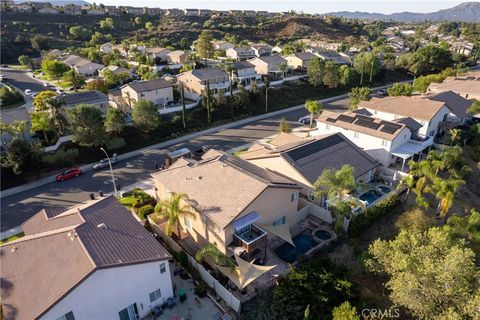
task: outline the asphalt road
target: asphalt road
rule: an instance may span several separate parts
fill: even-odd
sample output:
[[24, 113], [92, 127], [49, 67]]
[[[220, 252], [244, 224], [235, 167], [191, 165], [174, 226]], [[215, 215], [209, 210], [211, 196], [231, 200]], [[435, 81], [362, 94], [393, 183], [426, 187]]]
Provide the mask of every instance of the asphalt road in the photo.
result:
[[35, 79], [27, 75], [25, 70], [17, 70], [8, 68], [1, 68], [0, 73], [6, 77], [6, 82], [24, 91], [27, 89], [37, 92], [43, 91], [49, 89], [44, 86], [42, 81]]
[[[19, 225], [43, 208], [66, 208], [88, 200], [90, 193], [98, 193], [101, 189], [105, 194], [113, 191], [109, 170], [105, 169], [101, 171], [89, 171], [79, 177], [63, 182], [55, 182], [9, 196], [1, 199], [1, 232]], [[171, 150], [186, 147], [195, 150], [206, 144], [215, 144], [227, 149], [234, 148], [275, 134], [280, 120], [283, 116], [294, 126], [298, 126], [297, 121], [300, 117], [306, 115], [306, 111], [302, 109], [285, 113], [281, 115], [257, 121], [230, 129], [223, 130], [214, 134], [204, 136], [169, 148]], [[147, 179], [154, 170], [154, 162], [163, 163], [167, 149], [151, 150], [144, 154], [117, 163], [114, 168], [114, 174], [120, 186], [126, 186]], [[348, 99], [343, 99], [325, 105], [324, 109], [341, 111], [348, 108]]]

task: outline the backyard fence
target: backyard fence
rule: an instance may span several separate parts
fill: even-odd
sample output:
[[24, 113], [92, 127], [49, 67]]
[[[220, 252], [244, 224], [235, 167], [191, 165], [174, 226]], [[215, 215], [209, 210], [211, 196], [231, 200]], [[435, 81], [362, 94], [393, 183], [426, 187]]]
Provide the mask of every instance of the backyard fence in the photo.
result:
[[151, 227], [154, 232], [157, 233], [166, 244], [169, 247], [176, 252], [184, 251], [187, 255], [189, 263], [194, 269], [198, 271], [203, 281], [211, 288], [215, 291], [217, 295], [221, 297], [224, 302], [238, 314], [240, 313], [241, 303], [239, 299], [237, 298], [217, 280], [200, 264], [196, 262], [196, 261], [192, 256], [170, 237], [165, 233], [161, 225], [156, 224], [152, 219], [148, 218]]
[[299, 201], [302, 207], [300, 210], [298, 210], [299, 219], [302, 220], [306, 218], [308, 214], [312, 214], [311, 215], [316, 217], [329, 224], [333, 224], [333, 218], [331, 212], [313, 203], [300, 198]]

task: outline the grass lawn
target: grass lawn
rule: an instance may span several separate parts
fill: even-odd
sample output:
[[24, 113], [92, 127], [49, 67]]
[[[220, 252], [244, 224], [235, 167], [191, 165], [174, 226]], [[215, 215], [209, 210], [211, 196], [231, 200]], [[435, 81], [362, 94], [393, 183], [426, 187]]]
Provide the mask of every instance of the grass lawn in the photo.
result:
[[25, 102], [23, 101], [22, 101], [9, 105], [5, 105], [1, 104], [0, 107], [1, 110], [10, 109], [16, 108], [22, 106]]
[[234, 156], [238, 156], [243, 153], [247, 151], [249, 149], [247, 148], [243, 148], [245, 149], [238, 150], [234, 152], [233, 153]]
[[11, 69], [18, 70], [28, 70], [29, 68], [28, 66], [16, 65], [9, 65], [7, 66]]
[[0, 245], [3, 244], [13, 241], [22, 237], [25, 235], [22, 231], [21, 233], [16, 234], [9, 237], [3, 240], [0, 240]]

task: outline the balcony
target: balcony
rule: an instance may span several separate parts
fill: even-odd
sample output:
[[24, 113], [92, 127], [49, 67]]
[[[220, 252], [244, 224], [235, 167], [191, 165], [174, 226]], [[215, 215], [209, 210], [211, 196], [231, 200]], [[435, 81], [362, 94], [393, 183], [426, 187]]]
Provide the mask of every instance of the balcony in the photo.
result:
[[416, 136], [412, 136], [410, 140], [406, 143], [409, 143], [419, 147], [423, 150], [424, 149], [432, 145], [434, 141], [433, 142], [433, 137], [429, 136], [417, 135]]
[[257, 248], [261, 245], [263, 246], [264, 242], [260, 241], [267, 235], [267, 232], [252, 223], [249, 227], [245, 228], [243, 232], [240, 233], [236, 232], [233, 236], [234, 240], [233, 241], [235, 245], [244, 248], [248, 252], [249, 252]]

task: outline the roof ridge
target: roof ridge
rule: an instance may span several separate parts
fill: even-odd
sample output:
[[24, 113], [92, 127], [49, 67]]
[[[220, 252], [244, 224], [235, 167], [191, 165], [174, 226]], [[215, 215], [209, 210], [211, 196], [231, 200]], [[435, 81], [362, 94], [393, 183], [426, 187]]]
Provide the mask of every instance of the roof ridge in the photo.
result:
[[1, 245], [0, 247], [4, 247], [15, 244], [28, 241], [55, 235], [58, 234], [63, 233], [67, 231], [73, 230], [81, 224], [75, 224], [77, 225], [73, 225], [65, 227], [47, 231], [23, 236], [23, 237], [17, 239], [6, 243]]

